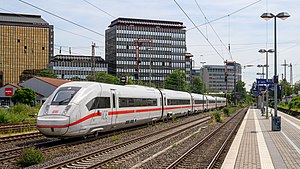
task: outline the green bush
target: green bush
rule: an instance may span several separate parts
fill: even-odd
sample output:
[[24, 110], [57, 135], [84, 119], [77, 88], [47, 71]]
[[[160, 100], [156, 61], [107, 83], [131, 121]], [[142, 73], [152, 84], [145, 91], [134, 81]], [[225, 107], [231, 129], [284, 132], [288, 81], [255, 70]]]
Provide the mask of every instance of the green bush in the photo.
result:
[[220, 112], [215, 112], [213, 113], [212, 114], [212, 115], [216, 122], [222, 123], [221, 114]]
[[297, 97], [292, 98], [291, 102], [288, 104], [288, 109], [292, 110], [291, 109], [299, 110], [300, 108], [300, 96], [295, 96]]
[[225, 114], [228, 118], [230, 116], [230, 112], [229, 108], [224, 108], [223, 110], [224, 116]]
[[4, 109], [0, 109], [0, 123], [8, 123], [7, 115], [7, 111]]
[[23, 167], [31, 166], [32, 165], [42, 163], [44, 161], [44, 157], [42, 151], [34, 148], [32, 147], [25, 149], [22, 153], [20, 157], [17, 162], [17, 163]]
[[27, 105], [22, 104], [18, 104], [8, 109], [0, 109], [0, 123], [14, 123], [23, 122], [29, 119], [35, 114], [38, 112], [38, 109], [33, 107], [31, 107]]

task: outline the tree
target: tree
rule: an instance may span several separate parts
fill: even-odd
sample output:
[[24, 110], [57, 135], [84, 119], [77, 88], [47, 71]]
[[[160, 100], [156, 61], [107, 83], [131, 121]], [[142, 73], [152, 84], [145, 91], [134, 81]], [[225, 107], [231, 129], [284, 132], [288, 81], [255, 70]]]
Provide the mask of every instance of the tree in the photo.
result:
[[290, 84], [291, 83], [288, 83], [285, 79], [281, 81], [280, 84], [282, 87], [283, 92], [282, 90], [283, 93], [281, 93], [285, 96], [291, 96], [289, 95], [293, 94], [293, 89]]
[[14, 104], [21, 103], [26, 104], [32, 106], [33, 106], [36, 99], [36, 95], [34, 91], [32, 89], [28, 88], [18, 88], [15, 93], [11, 98], [11, 99]]
[[[108, 74], [104, 72], [97, 72], [95, 76], [96, 76], [96, 80], [95, 81], [97, 82], [103, 83], [114, 84], [118, 84], [120, 83], [119, 78], [112, 75]], [[94, 81], [94, 79], [93, 76], [94, 75], [89, 75], [85, 78], [89, 81]]]
[[186, 77], [186, 76], [185, 72], [181, 71], [177, 69], [175, 70], [174, 70], [166, 80], [165, 83], [165, 88], [168, 89], [183, 91], [188, 91], [188, 85], [185, 79]]
[[206, 88], [204, 84], [203, 86], [203, 82], [199, 77], [195, 77], [193, 80], [191, 88], [191, 92], [193, 93], [197, 93], [202, 94], [206, 91]]
[[[237, 80], [236, 89], [236, 93], [237, 101], [238, 103], [242, 103], [247, 96], [246, 88], [245, 87], [245, 83], [243, 81], [239, 80], [238, 82]], [[230, 97], [234, 99], [234, 90], [231, 95], [233, 95]]]
[[44, 69], [44, 70], [38, 71], [34, 74], [37, 76], [44, 77], [54, 78], [57, 78], [57, 76], [53, 71]]
[[298, 91], [300, 91], [300, 81], [299, 81], [294, 84], [294, 88], [293, 89], [295, 94], [298, 94]]

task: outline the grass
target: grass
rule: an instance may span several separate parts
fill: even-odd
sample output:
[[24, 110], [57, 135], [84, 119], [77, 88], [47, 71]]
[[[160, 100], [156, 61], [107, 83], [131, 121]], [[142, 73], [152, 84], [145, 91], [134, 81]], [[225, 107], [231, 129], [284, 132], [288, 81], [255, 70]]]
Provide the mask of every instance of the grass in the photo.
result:
[[5, 124], [11, 123], [26, 122], [32, 122], [34, 118], [35, 114], [39, 113], [38, 112], [38, 108], [31, 107], [27, 105], [22, 104], [18, 104], [8, 109], [0, 109], [0, 123]]
[[223, 114], [227, 117], [231, 116], [230, 115], [230, 109], [228, 108], [224, 108], [223, 110]]
[[30, 165], [38, 164], [42, 163], [44, 160], [44, 156], [41, 150], [33, 148], [34, 147], [29, 147], [31, 148], [24, 149], [22, 153], [21, 154], [20, 158], [18, 159], [17, 163], [23, 167], [32, 166]]
[[219, 112], [213, 112], [212, 115], [214, 120], [219, 123], [222, 123], [223, 121], [221, 117], [221, 113]]
[[179, 119], [174, 116], [172, 116], [172, 122], [176, 122], [181, 121]]
[[111, 139], [113, 142], [116, 141], [120, 140], [120, 137], [118, 136], [112, 136]]

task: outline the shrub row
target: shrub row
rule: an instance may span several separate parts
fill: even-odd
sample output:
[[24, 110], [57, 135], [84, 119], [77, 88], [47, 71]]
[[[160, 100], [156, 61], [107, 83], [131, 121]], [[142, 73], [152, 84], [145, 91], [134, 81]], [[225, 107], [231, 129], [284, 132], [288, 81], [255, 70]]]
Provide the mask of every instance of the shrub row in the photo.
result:
[[22, 104], [18, 104], [8, 109], [0, 109], [0, 123], [13, 123], [24, 122], [35, 116], [38, 112], [38, 108], [27, 106], [29, 105]]

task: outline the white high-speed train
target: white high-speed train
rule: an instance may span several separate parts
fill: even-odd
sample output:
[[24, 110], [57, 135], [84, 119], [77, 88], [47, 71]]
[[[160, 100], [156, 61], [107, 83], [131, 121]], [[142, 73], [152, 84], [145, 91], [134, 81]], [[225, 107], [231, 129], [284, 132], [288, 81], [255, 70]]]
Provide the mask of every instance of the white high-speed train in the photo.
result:
[[226, 105], [226, 99], [224, 98], [178, 91], [163, 89], [158, 89], [149, 87], [134, 85], [130, 85], [124, 86], [93, 82], [70, 82], [62, 85], [53, 92], [42, 106], [38, 114], [37, 121], [37, 127], [40, 132], [49, 137], [71, 137], [86, 136], [94, 134], [98, 135], [99, 133], [148, 123], [173, 117], [185, 115], [201, 111], [222, 107]]

